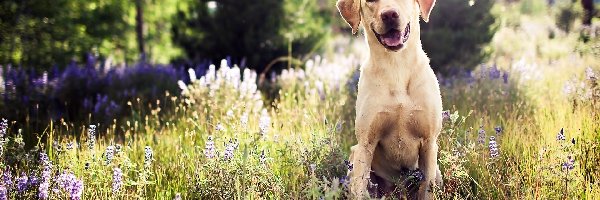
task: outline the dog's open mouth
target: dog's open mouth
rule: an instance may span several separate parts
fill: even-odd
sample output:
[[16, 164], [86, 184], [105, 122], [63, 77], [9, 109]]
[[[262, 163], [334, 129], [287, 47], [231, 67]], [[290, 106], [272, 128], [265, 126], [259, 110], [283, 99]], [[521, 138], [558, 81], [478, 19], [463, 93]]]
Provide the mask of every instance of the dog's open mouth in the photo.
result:
[[405, 28], [404, 31], [402, 31], [395, 29], [391, 29], [386, 33], [382, 34], [378, 34], [374, 29], [372, 30], [375, 34], [379, 42], [386, 48], [393, 51], [396, 51], [402, 48], [407, 41], [409, 37], [410, 33], [410, 23], [408, 23]]

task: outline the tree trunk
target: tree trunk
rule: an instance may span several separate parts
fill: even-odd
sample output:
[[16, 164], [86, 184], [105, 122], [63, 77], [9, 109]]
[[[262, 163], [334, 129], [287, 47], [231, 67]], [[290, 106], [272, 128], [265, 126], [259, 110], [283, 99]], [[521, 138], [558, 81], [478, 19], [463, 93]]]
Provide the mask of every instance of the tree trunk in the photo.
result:
[[594, 1], [592, 0], [581, 0], [581, 3], [584, 10], [584, 14], [582, 22], [583, 22], [583, 25], [589, 26], [591, 25], [591, 21], [594, 14]]
[[136, 0], [135, 7], [136, 5], [136, 33], [138, 45], [139, 52], [140, 54], [140, 59], [144, 62], [146, 58], [146, 54], [144, 42], [143, 28], [144, 30], [143, 13], [142, 0]]

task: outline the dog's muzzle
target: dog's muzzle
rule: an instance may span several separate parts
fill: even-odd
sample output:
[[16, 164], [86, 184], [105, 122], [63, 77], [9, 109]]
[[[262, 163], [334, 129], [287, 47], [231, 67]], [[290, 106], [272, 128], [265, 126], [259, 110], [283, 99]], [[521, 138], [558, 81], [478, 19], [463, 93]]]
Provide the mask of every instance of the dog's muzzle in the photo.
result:
[[372, 30], [380, 43], [381, 44], [387, 49], [394, 51], [396, 51], [402, 48], [407, 41], [409, 37], [410, 33], [410, 21], [406, 26], [403, 31], [394, 28], [390, 29], [385, 33], [381, 34], [377, 33], [372, 27]]

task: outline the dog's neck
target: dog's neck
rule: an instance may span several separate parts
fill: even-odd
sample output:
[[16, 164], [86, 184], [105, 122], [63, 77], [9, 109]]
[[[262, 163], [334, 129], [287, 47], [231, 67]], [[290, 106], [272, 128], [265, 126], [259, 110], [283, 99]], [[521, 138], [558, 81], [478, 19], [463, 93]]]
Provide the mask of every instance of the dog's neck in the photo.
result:
[[[385, 48], [379, 42], [373, 33], [365, 30], [366, 40], [369, 50], [369, 56], [366, 65], [363, 65], [362, 71], [374, 71], [377, 73], [367, 73], [370, 74], [375, 74], [378, 76], [388, 76], [388, 78], [379, 79], [380, 80], [393, 80], [396, 82], [382, 83], [392, 87], [406, 87], [410, 81], [411, 74], [422, 72], [424, 66], [429, 66], [429, 61], [422, 47], [420, 39], [420, 31], [419, 18], [415, 18], [411, 23], [411, 32], [408, 40], [405, 44], [406, 46], [402, 49], [398, 51], [392, 51]], [[377, 79], [370, 79], [373, 80], [379, 80]]]

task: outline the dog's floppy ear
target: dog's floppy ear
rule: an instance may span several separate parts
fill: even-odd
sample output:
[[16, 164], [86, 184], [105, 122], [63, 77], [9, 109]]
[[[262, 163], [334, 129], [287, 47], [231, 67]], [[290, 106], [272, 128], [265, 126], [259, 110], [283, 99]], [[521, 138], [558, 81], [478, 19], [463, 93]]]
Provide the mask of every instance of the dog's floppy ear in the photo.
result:
[[430, 13], [435, 4], [435, 1], [437, 0], [417, 0], [418, 3], [420, 8], [421, 14], [421, 16], [425, 22], [428, 22]]
[[338, 0], [336, 4], [337, 7], [343, 19], [351, 26], [353, 35], [354, 34], [356, 34], [361, 20], [360, 11], [360, 0]]

